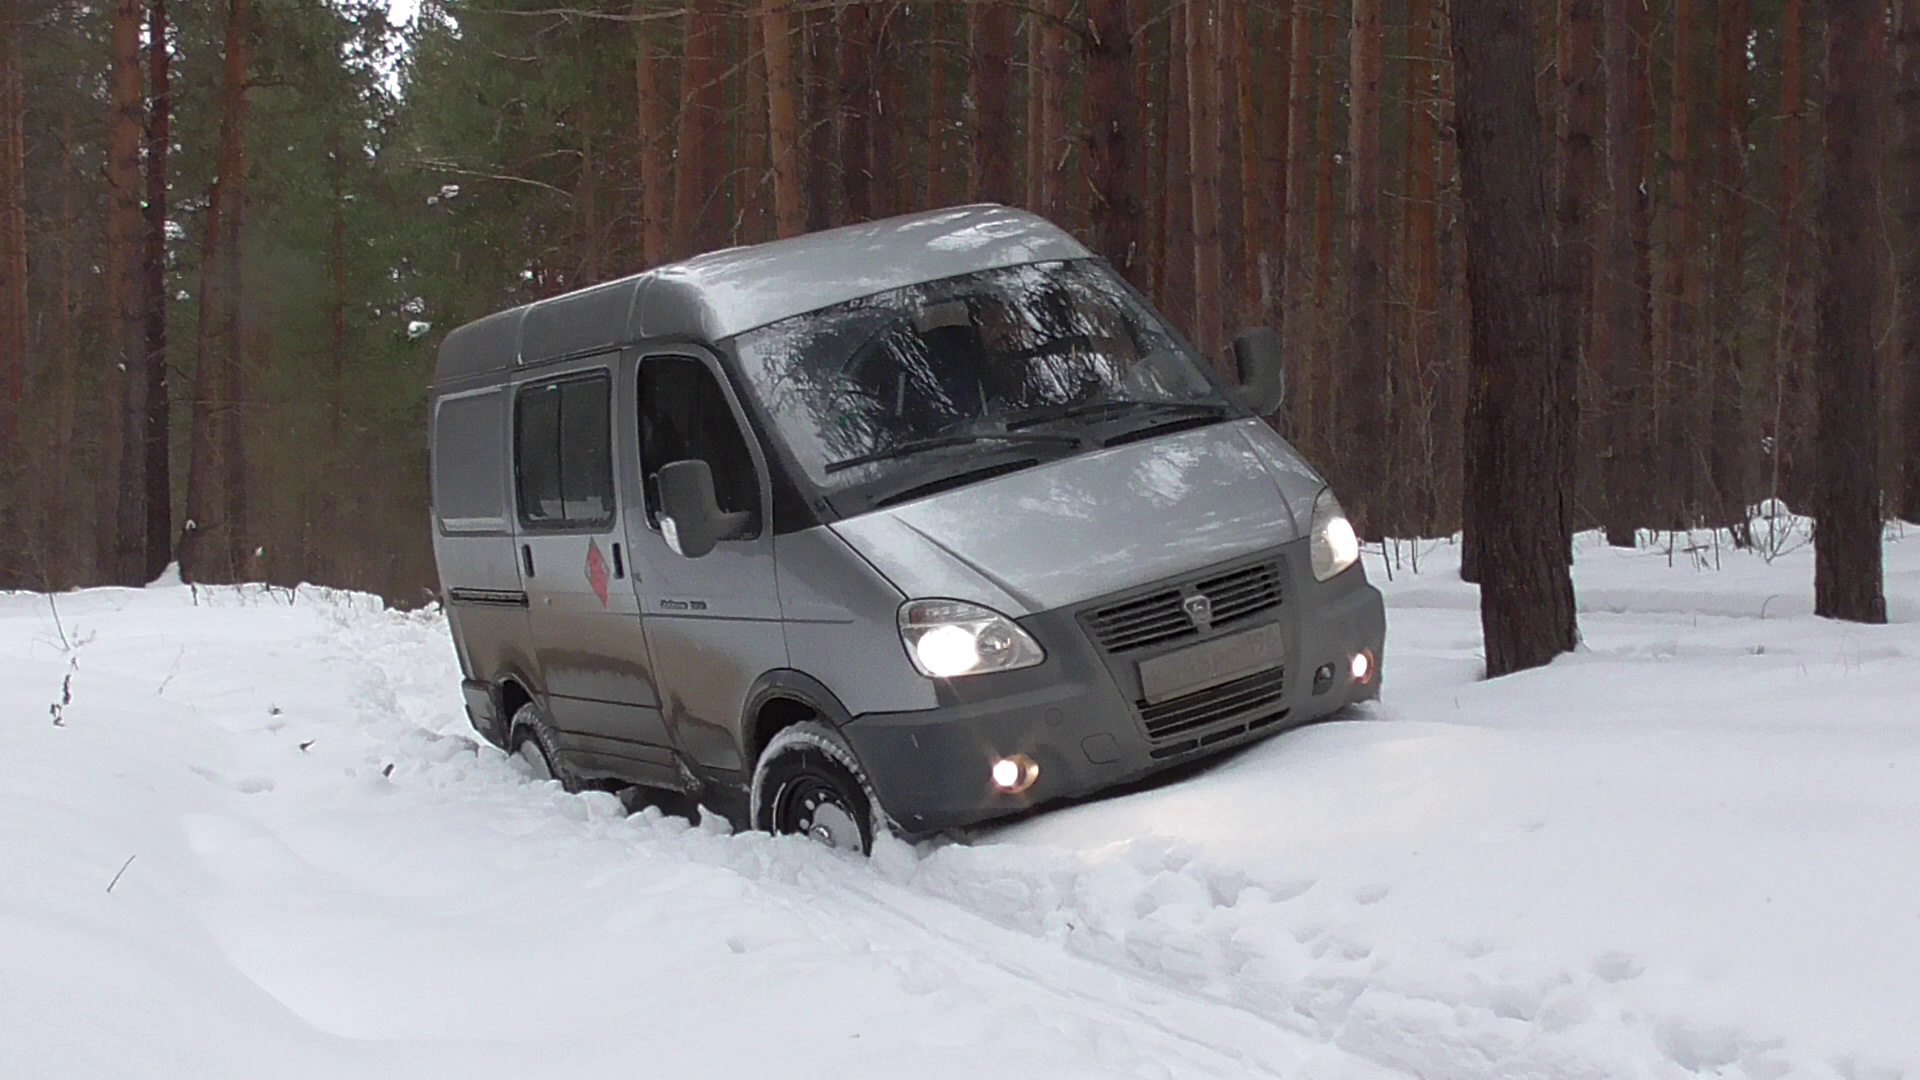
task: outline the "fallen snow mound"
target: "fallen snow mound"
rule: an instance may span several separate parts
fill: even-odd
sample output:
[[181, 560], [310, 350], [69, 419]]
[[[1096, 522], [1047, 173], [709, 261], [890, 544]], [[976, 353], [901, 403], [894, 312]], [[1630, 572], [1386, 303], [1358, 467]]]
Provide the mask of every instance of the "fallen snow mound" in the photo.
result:
[[1167, 783], [981, 831], [963, 843], [887, 844], [870, 864], [796, 840], [742, 835], [533, 782], [468, 732], [444, 621], [328, 590], [184, 587], [0, 596], [0, 695], [14, 735], [0, 787], [0, 1057], [7, 1075], [81, 1077], [559, 1076], [634, 1071], [685, 1076], [912, 1077], [1920, 1077], [1920, 624], [1920, 541], [1892, 531], [1887, 543], [1890, 626], [1861, 628], [1811, 617], [1811, 548], [1777, 533], [1764, 558], [1709, 534], [1652, 537], [1631, 553], [1582, 537], [1577, 568], [1584, 649], [1538, 672], [1481, 682], [1476, 592], [1457, 580], [1454, 545], [1421, 541], [1369, 555], [1369, 574], [1389, 595], [1385, 702], [1275, 739]]

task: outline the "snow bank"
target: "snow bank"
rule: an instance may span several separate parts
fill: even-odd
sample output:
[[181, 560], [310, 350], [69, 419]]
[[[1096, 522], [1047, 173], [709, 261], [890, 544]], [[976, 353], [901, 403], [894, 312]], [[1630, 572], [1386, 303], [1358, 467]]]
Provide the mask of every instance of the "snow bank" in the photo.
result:
[[1447, 544], [1423, 547], [1420, 571], [1369, 566], [1390, 599], [1385, 702], [1145, 789], [985, 830], [963, 844], [889, 845], [868, 865], [795, 841], [742, 835], [533, 783], [467, 734], [451, 647], [437, 615], [392, 613], [367, 597], [313, 590], [151, 588], [0, 597], [0, 690], [14, 734], [0, 788], [0, 1060], [17, 1076], [534, 1076], [640, 1070], [696, 1076], [1621, 1076], [1850, 1077], [1920, 1075], [1920, 859], [1920, 539], [1888, 539], [1891, 627], [1855, 627], [1810, 617], [1811, 550], [1785, 549], [1770, 561], [1740, 551], [1615, 553], [1584, 537], [1577, 569], [1586, 647], [1545, 670], [1481, 683], [1476, 595], [1455, 577]]

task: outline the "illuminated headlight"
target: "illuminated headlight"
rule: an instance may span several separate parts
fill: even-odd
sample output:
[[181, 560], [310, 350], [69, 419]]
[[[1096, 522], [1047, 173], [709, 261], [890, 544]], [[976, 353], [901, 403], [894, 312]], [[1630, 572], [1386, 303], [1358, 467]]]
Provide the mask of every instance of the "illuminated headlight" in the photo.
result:
[[1314, 503], [1310, 545], [1312, 567], [1316, 580], [1324, 582], [1350, 567], [1358, 560], [1360, 544], [1356, 533], [1331, 488], [1321, 490]]
[[1012, 670], [1037, 665], [1045, 659], [1045, 653], [1029, 634], [1007, 617], [984, 607], [959, 600], [912, 600], [901, 606], [898, 617], [900, 635], [909, 657], [921, 674], [935, 678], [948, 678], [995, 671]]

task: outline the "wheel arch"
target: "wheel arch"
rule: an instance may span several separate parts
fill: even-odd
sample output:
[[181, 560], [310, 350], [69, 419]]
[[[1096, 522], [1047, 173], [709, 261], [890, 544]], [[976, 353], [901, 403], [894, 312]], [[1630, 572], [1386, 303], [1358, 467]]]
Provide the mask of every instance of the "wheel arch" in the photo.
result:
[[743, 770], [751, 776], [762, 750], [781, 729], [815, 718], [837, 730], [843, 728], [851, 719], [849, 712], [832, 691], [814, 677], [793, 669], [777, 669], [763, 674], [748, 691], [740, 728]]

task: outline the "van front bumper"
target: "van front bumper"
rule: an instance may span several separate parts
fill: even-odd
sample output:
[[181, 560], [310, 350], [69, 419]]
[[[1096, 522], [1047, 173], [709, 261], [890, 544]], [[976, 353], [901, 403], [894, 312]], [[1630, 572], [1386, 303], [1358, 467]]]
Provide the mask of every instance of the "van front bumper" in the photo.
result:
[[[925, 834], [1018, 813], [1058, 800], [1078, 798], [1212, 755], [1317, 719], [1348, 705], [1379, 697], [1385, 623], [1382, 599], [1357, 568], [1327, 583], [1296, 588], [1274, 619], [1286, 628], [1288, 646], [1284, 696], [1244, 715], [1227, 715], [1189, 739], [1172, 744], [1149, 739], [1128, 688], [1131, 668], [1116, 678], [1115, 668], [1134, 662], [1104, 655], [1068, 611], [1051, 612], [1019, 620], [1048, 651], [1047, 662], [1029, 669], [950, 681], [939, 685], [940, 707], [907, 712], [863, 714], [843, 727], [889, 819], [907, 834]], [[990, 775], [995, 761], [1022, 753], [1039, 765], [1038, 779], [1022, 793], [997, 789]], [[1368, 680], [1357, 683], [1350, 674], [1351, 657], [1364, 650], [1373, 657]], [[1331, 666], [1332, 680], [1316, 680], [1313, 674]]]

